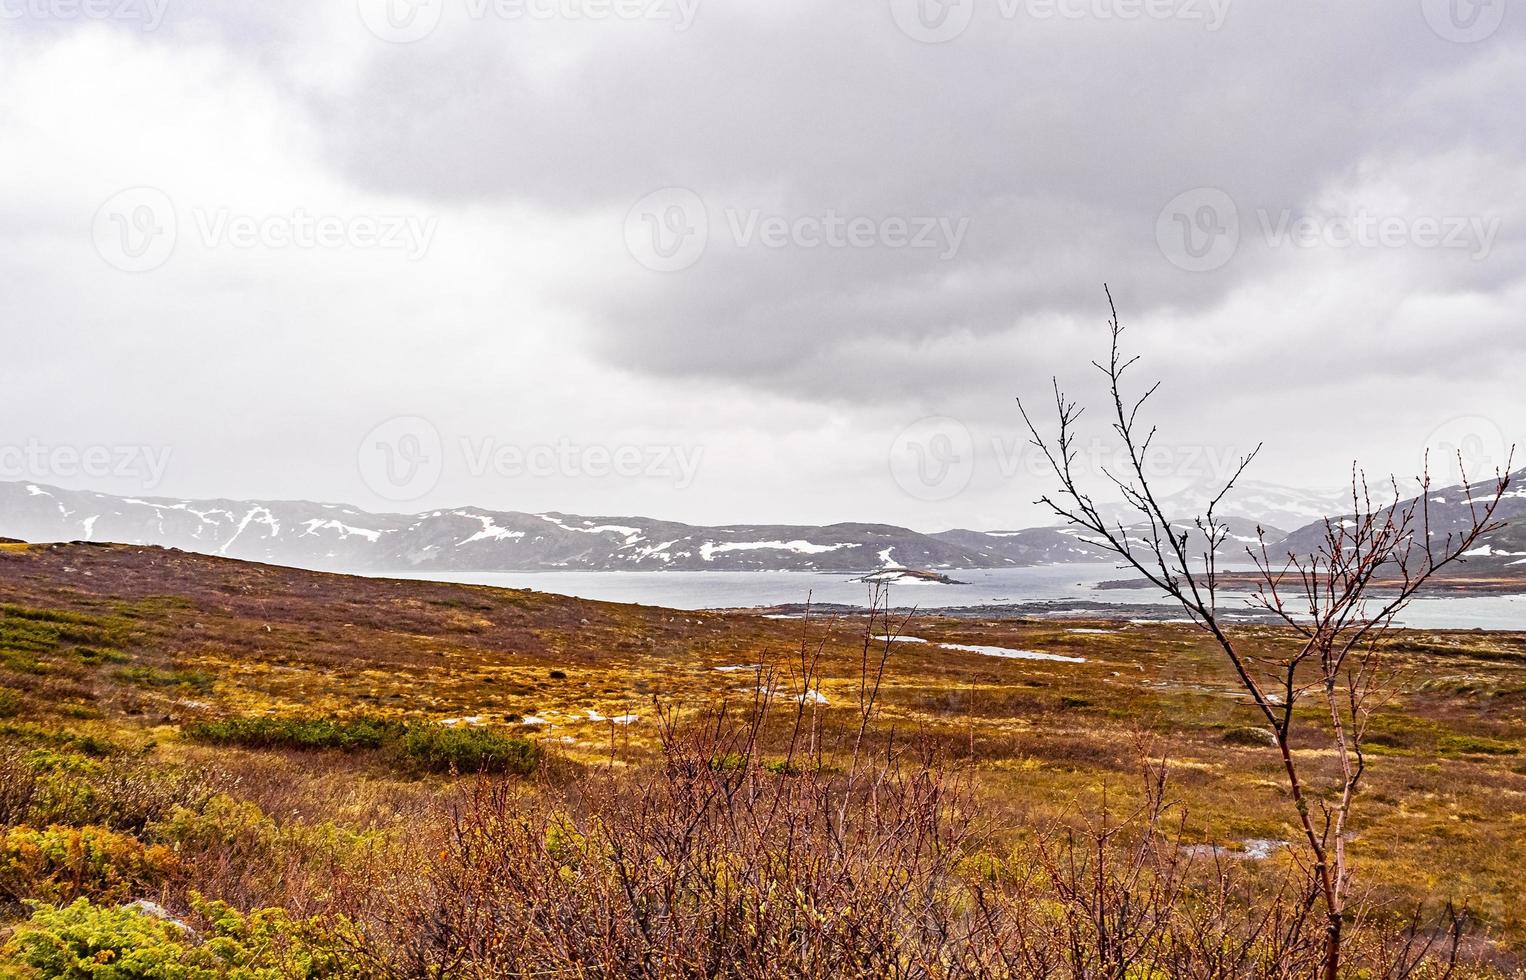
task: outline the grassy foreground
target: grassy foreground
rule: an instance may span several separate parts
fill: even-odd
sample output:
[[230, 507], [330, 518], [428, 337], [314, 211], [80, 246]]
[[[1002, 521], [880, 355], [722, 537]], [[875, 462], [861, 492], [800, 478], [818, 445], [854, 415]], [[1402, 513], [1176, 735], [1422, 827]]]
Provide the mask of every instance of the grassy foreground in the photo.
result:
[[[508, 976], [1304, 976], [1297, 932], [1293, 819], [1274, 757], [1216, 652], [1186, 625], [916, 618], [904, 632], [929, 642], [865, 643], [884, 624], [670, 611], [487, 588], [346, 578], [144, 548], [0, 545], [0, 911], [8, 933], [0, 975], [59, 977]], [[1375, 717], [1372, 766], [1351, 848], [1367, 891], [1351, 976], [1442, 976], [1451, 960], [1446, 930], [1463, 922], [1456, 975], [1519, 976], [1526, 941], [1526, 634], [1401, 632], [1390, 645], [1402, 692]], [[999, 647], [1065, 659], [1003, 659], [938, 643]], [[1273, 627], [1244, 629], [1266, 651], [1290, 641]]]

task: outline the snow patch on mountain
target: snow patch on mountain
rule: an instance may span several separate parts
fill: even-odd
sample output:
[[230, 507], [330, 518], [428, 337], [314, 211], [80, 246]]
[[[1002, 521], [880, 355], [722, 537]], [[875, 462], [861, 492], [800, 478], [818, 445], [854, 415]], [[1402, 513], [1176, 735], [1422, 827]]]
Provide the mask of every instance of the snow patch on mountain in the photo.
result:
[[728, 552], [756, 550], [778, 550], [792, 552], [798, 554], [821, 554], [856, 546], [850, 543], [844, 543], [829, 545], [820, 545], [803, 540], [791, 541], [733, 542], [719, 543], [708, 541], [701, 545], [699, 550], [703, 560], [712, 561], [715, 554]]

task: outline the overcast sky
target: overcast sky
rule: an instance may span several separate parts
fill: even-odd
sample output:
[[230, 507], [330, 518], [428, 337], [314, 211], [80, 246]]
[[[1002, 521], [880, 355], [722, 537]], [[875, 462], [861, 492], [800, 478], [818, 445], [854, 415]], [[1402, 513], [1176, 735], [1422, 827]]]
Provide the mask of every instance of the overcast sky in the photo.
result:
[[[924, 529], [1021, 527], [1041, 520], [1014, 396], [1046, 397], [1051, 374], [1095, 398], [1089, 359], [1105, 355], [1108, 282], [1145, 375], [1160, 377], [1157, 476], [1171, 487], [1209, 476], [1259, 440], [1267, 444], [1252, 477], [1313, 487], [1337, 486], [1353, 460], [1408, 476], [1428, 443], [1491, 466], [1526, 427], [1526, 11], [1500, 0], [767, 0], [262, 0], [0, 0], [0, 477], [135, 494], [318, 499], [407, 511], [450, 505], [662, 517], [699, 523], [885, 521]], [[1101, 429], [1086, 461], [1112, 458]]]

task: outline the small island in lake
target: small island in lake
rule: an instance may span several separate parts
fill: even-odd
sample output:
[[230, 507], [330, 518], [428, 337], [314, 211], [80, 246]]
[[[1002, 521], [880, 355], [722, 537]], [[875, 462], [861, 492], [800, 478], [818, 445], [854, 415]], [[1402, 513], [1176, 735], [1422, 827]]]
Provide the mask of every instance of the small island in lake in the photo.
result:
[[922, 583], [945, 584], [968, 584], [953, 579], [945, 574], [924, 570], [896, 567], [889, 567], [880, 569], [856, 579], [855, 581], [884, 584], [913, 584]]

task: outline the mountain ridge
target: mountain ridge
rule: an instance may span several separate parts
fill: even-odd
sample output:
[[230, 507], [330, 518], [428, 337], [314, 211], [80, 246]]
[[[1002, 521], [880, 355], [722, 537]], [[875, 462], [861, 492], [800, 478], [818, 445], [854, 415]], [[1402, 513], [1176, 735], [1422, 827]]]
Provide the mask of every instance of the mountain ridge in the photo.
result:
[[[1057, 526], [988, 531], [957, 528], [938, 532], [921, 532], [881, 522], [840, 522], [828, 525], [770, 524], [697, 525], [632, 516], [587, 516], [555, 511], [533, 513], [466, 506], [410, 514], [365, 511], [348, 504], [290, 500], [193, 499], [115, 495], [23, 481], [0, 482], [0, 536], [40, 542], [82, 540], [142, 544], [317, 570], [366, 572], [608, 570], [786, 570], [866, 572], [895, 567], [935, 570], [998, 568], [1113, 560], [1077, 527]], [[1281, 549], [1307, 542], [1323, 525], [1323, 517], [1289, 533], [1263, 519], [1265, 514], [1296, 515], [1319, 495], [1258, 482], [1222, 513], [1232, 535], [1222, 553], [1233, 558], [1264, 529], [1269, 543]], [[1526, 503], [1517, 516], [1513, 502], [1508, 516], [1523, 518], [1497, 537], [1497, 547], [1514, 553], [1518, 537], [1526, 537]], [[1174, 511], [1196, 501], [1192, 487], [1163, 499]]]

